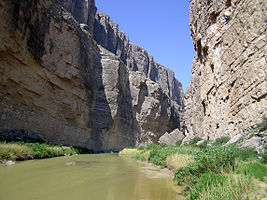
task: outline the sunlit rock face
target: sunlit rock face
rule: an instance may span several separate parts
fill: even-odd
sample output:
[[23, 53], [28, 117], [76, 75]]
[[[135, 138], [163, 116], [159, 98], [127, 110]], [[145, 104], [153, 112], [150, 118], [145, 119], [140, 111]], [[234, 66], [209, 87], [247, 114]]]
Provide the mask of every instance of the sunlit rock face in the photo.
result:
[[[127, 60], [137, 60], [135, 50], [129, 51], [133, 46], [120, 31], [116, 32], [116, 24], [112, 25], [113, 32], [97, 38], [98, 30], [95, 22], [98, 17], [107, 17], [96, 13], [94, 1], [76, 0], [77, 1], [63, 0], [59, 3], [54, 1], [29, 1], [0, 0], [0, 120], [0, 133], [7, 128], [12, 134], [12, 130], [20, 130], [26, 133], [32, 131], [48, 141], [54, 143], [84, 147], [98, 151], [120, 150], [125, 147], [158, 142], [159, 137], [165, 133], [181, 127], [183, 107], [183, 94], [180, 83], [174, 78], [174, 73], [161, 65], [152, 73], [152, 68], [148, 66], [148, 74], [141, 70], [147, 68], [147, 63], [137, 62], [140, 68], [134, 70], [127, 64]], [[104, 18], [99, 25], [104, 26]], [[112, 42], [103, 42], [106, 38]], [[153, 60], [152, 56], [143, 53]], [[117, 38], [124, 38], [122, 42]], [[174, 88], [178, 87], [178, 93]], [[115, 32], [115, 37], [111, 35]]]
[[212, 139], [227, 135], [232, 136], [245, 131], [253, 127], [257, 122], [261, 121], [262, 116], [267, 114], [267, 82], [266, 78], [267, 70], [266, 55], [267, 51], [266, 42], [266, 1], [262, 0], [257, 1], [251, 0], [247, 1], [227, 0], [211, 0], [207, 1], [195, 0], [191, 0], [190, 15], [190, 23], [191, 33], [196, 53], [193, 61], [191, 83], [187, 89], [185, 95], [185, 117], [186, 135], [189, 137], [195, 135]]

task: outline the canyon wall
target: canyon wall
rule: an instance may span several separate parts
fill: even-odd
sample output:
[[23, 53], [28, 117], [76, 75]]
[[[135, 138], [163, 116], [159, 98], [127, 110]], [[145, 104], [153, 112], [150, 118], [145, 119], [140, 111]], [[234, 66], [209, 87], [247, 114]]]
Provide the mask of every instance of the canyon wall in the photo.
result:
[[266, 14], [267, 2], [263, 0], [211, 0], [207, 1], [195, 0], [190, 0], [191, 4], [190, 11], [190, 22], [191, 34], [196, 52], [192, 66], [192, 71], [191, 84], [187, 89], [185, 95], [185, 119], [184, 117], [187, 137], [199, 136], [208, 139], [212, 139], [223, 136], [233, 136], [254, 127], [256, 123], [260, 122], [263, 115], [267, 115], [267, 100], [266, 96], [267, 92], [267, 65], [266, 57], [267, 53], [266, 22], [267, 18]]
[[[95, 20], [101, 15], [96, 13], [96, 9], [93, 0], [61, 0], [59, 5], [57, 1], [27, 0], [20, 1], [12, 0], [0, 0], [0, 128], [0, 132], [6, 129], [32, 131], [46, 138], [49, 142], [67, 145], [79, 146], [98, 151], [120, 150], [124, 147], [152, 143], [157, 143], [160, 136], [181, 126], [183, 107], [183, 94], [180, 82], [175, 79], [173, 72], [158, 64], [154, 63], [156, 69], [152, 78], [142, 70], [152, 63], [145, 63], [143, 67], [140, 60], [137, 70], [133, 70], [127, 65], [127, 60], [134, 60], [134, 50], [129, 55], [129, 50], [134, 45], [129, 43], [128, 37], [112, 25], [112, 31], [118, 31], [113, 38], [105, 31], [98, 41], [98, 30]], [[109, 43], [101, 43], [107, 39]], [[116, 49], [112, 46], [115, 41]], [[152, 60], [154, 59], [145, 53]]]

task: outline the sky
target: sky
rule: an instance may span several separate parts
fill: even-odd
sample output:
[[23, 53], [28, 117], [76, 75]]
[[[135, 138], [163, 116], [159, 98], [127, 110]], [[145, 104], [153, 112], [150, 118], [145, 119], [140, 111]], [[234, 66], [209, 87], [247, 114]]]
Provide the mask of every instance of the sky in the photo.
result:
[[175, 77], [182, 83], [184, 91], [190, 83], [191, 71], [191, 65], [194, 54], [193, 46], [190, 34], [189, 23], [189, 0], [167, 0], [163, 1], [157, 0], [95, 0], [99, 13], [104, 12], [110, 16], [111, 20], [119, 24], [119, 29], [129, 36], [130, 42], [138, 45], [145, 49], [153, 56], [155, 61], [171, 69], [175, 72]]

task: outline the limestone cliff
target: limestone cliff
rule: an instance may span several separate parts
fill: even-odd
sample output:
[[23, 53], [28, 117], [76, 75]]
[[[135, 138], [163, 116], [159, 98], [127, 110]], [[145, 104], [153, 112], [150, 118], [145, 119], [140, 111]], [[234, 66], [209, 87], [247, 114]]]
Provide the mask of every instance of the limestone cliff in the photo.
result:
[[[128, 54], [124, 61], [122, 56], [127, 49], [115, 52], [101, 43], [97, 44], [95, 40], [95, 15], [96, 9], [93, 1], [78, 0], [74, 1], [63, 0], [59, 2], [38, 0], [34, 1], [28, 0], [19, 1], [11, 0], [0, 0], [0, 129], [0, 133], [3, 129], [32, 131], [44, 137], [50, 142], [84, 147], [98, 151], [120, 150], [124, 147], [157, 142], [159, 137], [165, 133], [180, 127], [181, 115], [183, 109], [182, 91], [176, 99], [171, 97], [171, 93], [165, 89], [162, 82], [175, 81], [173, 73], [167, 73], [169, 79], [159, 77], [163, 72], [158, 73], [157, 83], [148, 76], [142, 72], [130, 70], [126, 65]], [[168, 70], [162, 66], [164, 72]], [[177, 87], [181, 87], [176, 80]], [[114, 41], [111, 36], [110, 40]]]
[[[113, 53], [119, 57], [126, 65], [130, 69], [134, 71], [138, 71], [143, 73], [146, 77], [160, 84], [164, 92], [173, 100], [177, 103], [183, 107], [184, 103], [183, 100], [184, 96], [181, 83], [175, 79], [174, 72], [171, 70], [161, 65], [154, 61], [153, 57], [144, 49], [134, 44], [130, 43], [129, 38], [126, 34], [119, 30], [118, 24], [112, 21], [108, 15], [104, 13], [97, 13], [94, 20], [92, 15], [90, 15], [90, 20], [80, 20], [80, 16], [76, 18], [78, 22], [87, 24], [90, 31], [93, 30], [93, 36], [95, 41], [100, 45]], [[76, 16], [80, 13], [86, 13], [90, 10], [95, 11], [94, 8], [90, 8], [94, 3], [94, 1], [74, 0], [61, 0], [64, 7]], [[82, 10], [79, 5], [84, 4], [85, 1], [87, 6], [83, 6]]]
[[252, 0], [211, 0], [207, 1], [195, 0], [191, 0], [190, 15], [190, 23], [191, 33], [196, 53], [192, 66], [191, 85], [187, 88], [185, 96], [185, 104], [186, 108], [185, 115], [186, 135], [189, 137], [195, 135], [212, 139], [218, 137], [227, 135], [231, 137], [252, 127], [259, 122], [264, 114], [267, 115], [267, 80], [266, 76], [267, 72], [266, 57], [267, 53], [266, 28], [267, 15], [266, 17], [267, 2], [263, 0], [256, 1]]
[[148, 78], [160, 84], [164, 92], [173, 100], [177, 103], [183, 107], [184, 102], [183, 101], [184, 97], [181, 83], [175, 79], [174, 72], [171, 70], [161, 65], [154, 61], [153, 57], [144, 49], [136, 45], [129, 42], [129, 37], [119, 30], [118, 24], [112, 21], [108, 15], [104, 13], [101, 13], [96, 15], [94, 26], [94, 38], [96, 42], [102, 46], [115, 54], [121, 58], [128, 68], [134, 71], [138, 71], [144, 74]]

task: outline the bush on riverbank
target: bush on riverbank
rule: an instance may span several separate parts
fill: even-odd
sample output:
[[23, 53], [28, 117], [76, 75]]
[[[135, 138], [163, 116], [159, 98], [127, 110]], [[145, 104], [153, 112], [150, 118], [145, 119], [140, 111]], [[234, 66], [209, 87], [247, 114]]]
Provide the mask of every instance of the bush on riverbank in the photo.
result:
[[264, 171], [267, 169], [265, 165], [258, 162], [257, 155], [254, 151], [249, 149], [245, 150], [239, 149], [236, 145], [224, 146], [223, 145], [229, 138], [223, 138], [216, 141], [216, 145], [208, 147], [199, 147], [195, 145], [196, 141], [195, 141], [190, 145], [180, 146], [150, 145], [146, 147], [141, 147], [123, 150], [120, 154], [125, 156], [130, 154], [133, 159], [146, 161], [162, 167], [166, 167], [175, 171], [174, 179], [176, 183], [185, 186], [185, 195], [187, 195], [189, 200], [202, 199], [228, 199], [243, 199], [249, 192], [253, 190], [254, 182], [255, 178], [262, 181], [267, 175]]
[[0, 160], [21, 160], [32, 159], [33, 157], [33, 149], [24, 145], [14, 144], [10, 144], [0, 143]]
[[[177, 169], [175, 173], [174, 179], [178, 184], [182, 185], [186, 185], [190, 200], [196, 199], [242, 199], [247, 192], [253, 187], [252, 180], [252, 171], [246, 170], [246, 173], [237, 173], [239, 166], [242, 166], [245, 161], [250, 162], [256, 159], [256, 154], [251, 150], [242, 150], [234, 146], [212, 146], [204, 149], [194, 154], [193, 162], [190, 162], [184, 167]], [[224, 193], [229, 194], [231, 198], [228, 198]], [[206, 185], [211, 186], [207, 188], [202, 188]], [[209, 198], [206, 195], [209, 194]], [[245, 188], [243, 187], [248, 186]], [[238, 189], [243, 188], [240, 190]]]
[[14, 142], [12, 143], [0, 142], [0, 160], [24, 160], [33, 159], [50, 158], [60, 156], [77, 154], [79, 152], [76, 148], [63, 146], [59, 145], [53, 145], [42, 143], [44, 144], [34, 143]]

